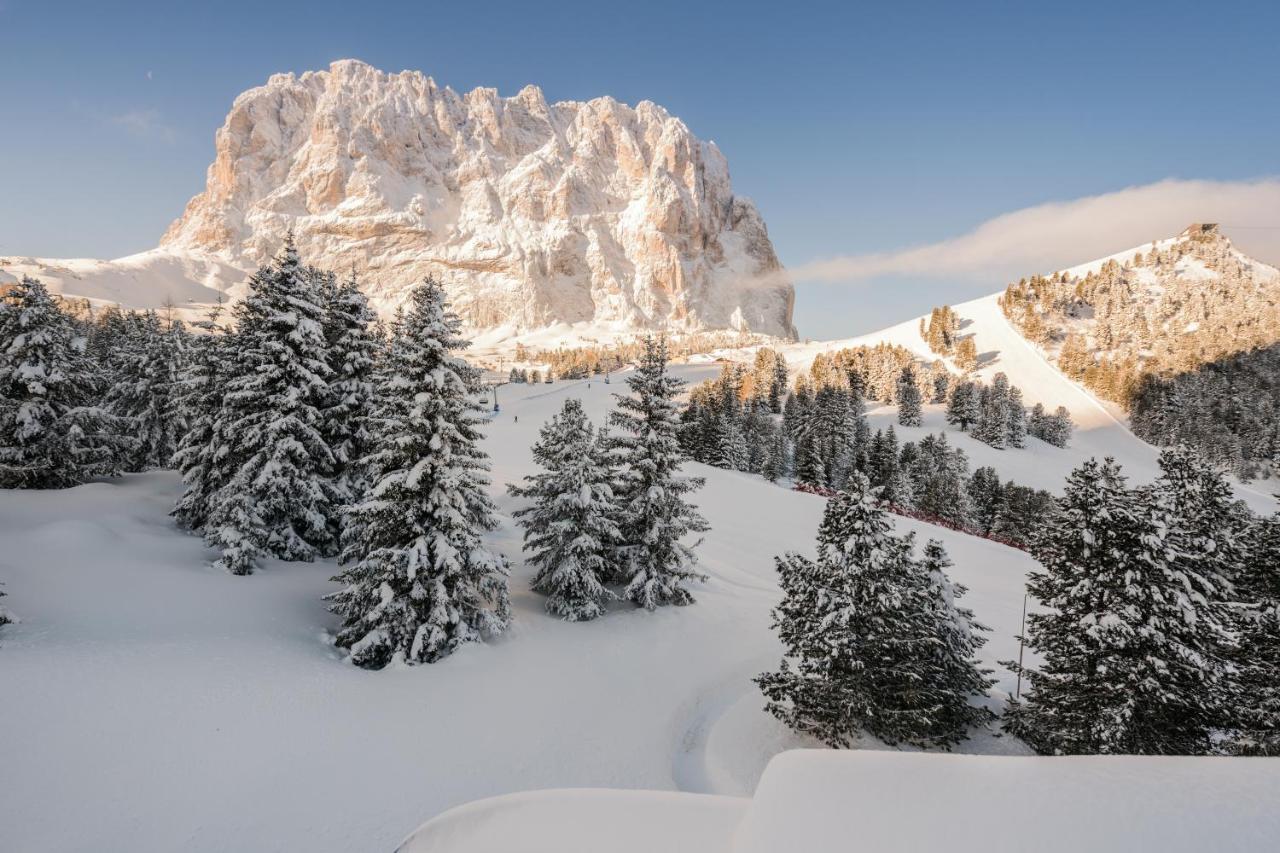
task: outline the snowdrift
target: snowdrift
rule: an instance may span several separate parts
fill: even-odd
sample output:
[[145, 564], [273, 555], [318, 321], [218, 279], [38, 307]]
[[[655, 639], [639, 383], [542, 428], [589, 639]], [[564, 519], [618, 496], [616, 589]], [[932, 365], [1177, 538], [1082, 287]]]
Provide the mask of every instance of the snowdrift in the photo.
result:
[[493, 853], [638, 853], [733, 853], [732, 838], [750, 803], [746, 798], [650, 791], [631, 791], [600, 789], [563, 789], [521, 793], [491, 798], [455, 808], [426, 823], [398, 848], [398, 853]]
[[1213, 850], [1270, 851], [1280, 835], [1280, 760], [1155, 757], [1003, 757], [868, 751], [794, 750], [772, 759], [752, 799], [640, 791], [560, 790], [511, 795], [458, 807], [425, 824], [402, 845], [399, 853], [579, 853], [631, 853], [635, 851], [762, 853], [788, 851], [858, 853], [1021, 853], [1032, 848], [1040, 853], [1160, 851], [1164, 853], [1201, 853]]

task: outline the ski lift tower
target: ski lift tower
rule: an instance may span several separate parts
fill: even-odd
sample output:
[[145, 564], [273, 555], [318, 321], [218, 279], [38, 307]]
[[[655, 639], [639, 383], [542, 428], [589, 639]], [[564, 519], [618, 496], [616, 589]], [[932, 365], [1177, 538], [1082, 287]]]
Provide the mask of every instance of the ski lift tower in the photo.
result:
[[499, 378], [485, 384], [490, 388], [492, 394], [493, 404], [492, 411], [496, 414], [500, 412], [500, 408], [497, 393], [498, 388], [510, 383]]

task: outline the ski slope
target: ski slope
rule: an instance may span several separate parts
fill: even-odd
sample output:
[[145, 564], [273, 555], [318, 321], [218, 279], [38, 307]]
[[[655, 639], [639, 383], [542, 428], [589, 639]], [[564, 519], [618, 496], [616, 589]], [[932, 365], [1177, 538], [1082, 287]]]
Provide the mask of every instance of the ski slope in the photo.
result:
[[[824, 502], [744, 474], [691, 465], [708, 483], [694, 498], [713, 527], [700, 551], [709, 580], [696, 590], [696, 605], [646, 613], [622, 604], [596, 622], [570, 625], [545, 616], [509, 514], [518, 504], [501, 487], [532, 470], [529, 449], [540, 425], [572, 394], [598, 422], [623, 384], [612, 384], [575, 382], [501, 387], [502, 412], [489, 425], [485, 446], [494, 458], [494, 494], [504, 521], [490, 541], [512, 559], [514, 626], [498, 641], [468, 648], [439, 664], [369, 673], [348, 665], [324, 638], [336, 625], [320, 598], [332, 589], [333, 564], [270, 563], [258, 574], [241, 579], [213, 570], [202, 542], [175, 529], [166, 513], [180, 489], [175, 473], [157, 472], [60, 491], [0, 492], [0, 577], [21, 623], [0, 630], [0, 764], [7, 780], [0, 815], [5, 850], [74, 851], [87, 849], [149, 851], [301, 850], [318, 853], [390, 849], [424, 819], [471, 800], [524, 790], [585, 786], [747, 794], [774, 753], [804, 744], [765, 714], [750, 677], [777, 664], [781, 650], [768, 624], [778, 594], [772, 556], [790, 548], [810, 554]], [[995, 629], [982, 657], [989, 663], [1015, 656], [1027, 554], [989, 542], [902, 519], [898, 527], [944, 539], [979, 619]], [[1017, 749], [1010, 740], [981, 734], [961, 748], [987, 752]], [[690, 380], [710, 376], [715, 368], [679, 369]], [[1002, 671], [998, 692], [1012, 690], [1013, 679]]]

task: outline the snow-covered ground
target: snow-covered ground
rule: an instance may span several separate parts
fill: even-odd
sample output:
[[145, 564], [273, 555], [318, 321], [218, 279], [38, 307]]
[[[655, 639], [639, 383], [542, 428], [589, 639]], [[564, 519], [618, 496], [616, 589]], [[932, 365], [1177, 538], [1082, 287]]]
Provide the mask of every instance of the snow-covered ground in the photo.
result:
[[1163, 853], [1271, 850], [1280, 829], [1280, 811], [1273, 806], [1280, 793], [1280, 760], [1162, 757], [1075, 757], [1055, 759], [862, 751], [792, 750], [773, 759], [751, 799], [645, 791], [554, 790], [495, 797], [452, 810], [425, 824], [406, 841], [400, 853], [598, 853], [603, 849], [615, 853], [777, 853], [796, 849], [808, 853], [978, 853], [1156, 851]]
[[[621, 606], [596, 622], [569, 625], [544, 615], [541, 598], [527, 591], [532, 571], [520, 563], [519, 532], [507, 519], [492, 541], [513, 559], [514, 627], [495, 643], [468, 648], [436, 665], [368, 673], [344, 663], [323, 636], [336, 625], [322, 602], [334, 564], [269, 563], [261, 573], [241, 579], [213, 570], [201, 542], [176, 530], [166, 514], [179, 490], [176, 474], [160, 472], [50, 492], [0, 492], [0, 575], [21, 622], [0, 632], [0, 762], [7, 780], [0, 815], [6, 847], [17, 850], [305, 850], [311, 852], [389, 849], [421, 821], [452, 806], [495, 794], [568, 785], [747, 794], [772, 754], [801, 744], [765, 714], [750, 677], [777, 664], [780, 653], [767, 616], [778, 596], [772, 556], [790, 548], [810, 552], [824, 501], [741, 474], [694, 466], [709, 482], [695, 497], [713, 528], [700, 552], [709, 576], [693, 606], [648, 613]], [[899, 526], [944, 539], [979, 618], [996, 629], [982, 655], [990, 662], [1015, 656], [1027, 555], [1000, 545], [903, 520]], [[599, 420], [622, 385], [616, 381], [503, 387], [503, 412], [491, 423], [486, 444], [494, 459], [494, 493], [505, 516], [518, 505], [501, 488], [531, 470], [529, 450], [539, 426], [572, 394]], [[991, 752], [1014, 744], [983, 734], [966, 747]], [[693, 380], [715, 372], [704, 367], [680, 369]]]
[[172, 308], [176, 316], [186, 321], [202, 321], [221, 300], [228, 304], [243, 296], [249, 272], [212, 255], [156, 249], [109, 261], [90, 259], [55, 259], [20, 257], [0, 257], [0, 288], [26, 275], [39, 279], [54, 293], [73, 301], [86, 300], [97, 309], [113, 305], [139, 310]]
[[[772, 556], [789, 549], [810, 553], [824, 500], [767, 483], [755, 476], [691, 465], [708, 483], [693, 497], [713, 527], [700, 551], [708, 575], [694, 606], [647, 613], [620, 605], [595, 623], [567, 624], [546, 616], [520, 558], [519, 531], [509, 520], [517, 504], [502, 488], [531, 471], [530, 447], [540, 425], [574, 395], [598, 423], [624, 385], [615, 379], [504, 386], [485, 444], [494, 461], [492, 490], [505, 522], [490, 540], [511, 559], [515, 624], [502, 639], [465, 649], [439, 664], [369, 673], [348, 665], [325, 639], [336, 623], [323, 604], [335, 565], [270, 562], [254, 577], [232, 577], [208, 567], [214, 555], [174, 527], [167, 513], [181, 487], [175, 474], [158, 472], [52, 492], [0, 492], [0, 578], [22, 623], [0, 629], [0, 763], [7, 781], [0, 802], [0, 849], [54, 851], [388, 850], [426, 819], [473, 800], [522, 791], [565, 787], [632, 788], [750, 796], [770, 758], [786, 749], [810, 745], [767, 716], [750, 677], [777, 664], [781, 650], [768, 624], [778, 593]], [[1065, 451], [1031, 440], [1027, 449], [996, 451], [948, 428], [975, 466], [989, 464], [1023, 484], [1058, 490], [1068, 470], [1090, 455], [1115, 455], [1138, 481], [1155, 476], [1155, 454], [1087, 393], [1065, 379], [1007, 326], [992, 298], [956, 306], [987, 360], [983, 373], [1004, 370], [1032, 402], [1068, 406], [1080, 427]], [[978, 619], [994, 630], [981, 656], [1001, 678], [990, 701], [997, 704], [1015, 682], [996, 662], [1016, 657], [1028, 555], [984, 540], [899, 518], [897, 527], [944, 541]], [[914, 320], [874, 336], [824, 347], [888, 339], [925, 353]], [[980, 731], [961, 752], [1026, 753], [1015, 741]], [[922, 429], [899, 429], [905, 439], [943, 428], [941, 407], [929, 407]], [[677, 367], [690, 382], [712, 377], [716, 366]], [[818, 345], [797, 345], [786, 352], [794, 364], [812, 359]], [[1241, 491], [1260, 510], [1275, 505], [1261, 490]], [[870, 413], [875, 427], [894, 422], [892, 408]]]

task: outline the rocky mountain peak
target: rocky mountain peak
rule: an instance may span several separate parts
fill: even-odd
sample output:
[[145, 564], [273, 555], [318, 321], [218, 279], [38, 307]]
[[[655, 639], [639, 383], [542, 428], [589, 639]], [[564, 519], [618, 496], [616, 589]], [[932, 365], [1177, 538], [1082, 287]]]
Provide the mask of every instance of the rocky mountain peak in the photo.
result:
[[307, 261], [334, 270], [356, 269], [378, 309], [389, 313], [402, 302], [409, 286], [430, 273], [444, 281], [460, 313], [473, 329], [506, 328], [513, 332], [576, 323], [609, 331], [736, 329], [792, 338], [793, 292], [770, 243], [764, 222], [750, 201], [734, 196], [725, 159], [715, 145], [698, 140], [681, 121], [650, 101], [631, 107], [609, 98], [549, 104], [540, 89], [529, 85], [510, 98], [484, 87], [461, 95], [414, 70], [388, 74], [356, 60], [340, 60], [325, 71], [278, 75], [239, 96], [216, 136], [216, 155], [205, 186], [163, 236], [163, 249], [213, 254], [244, 268], [256, 267], [276, 251], [291, 228]]

